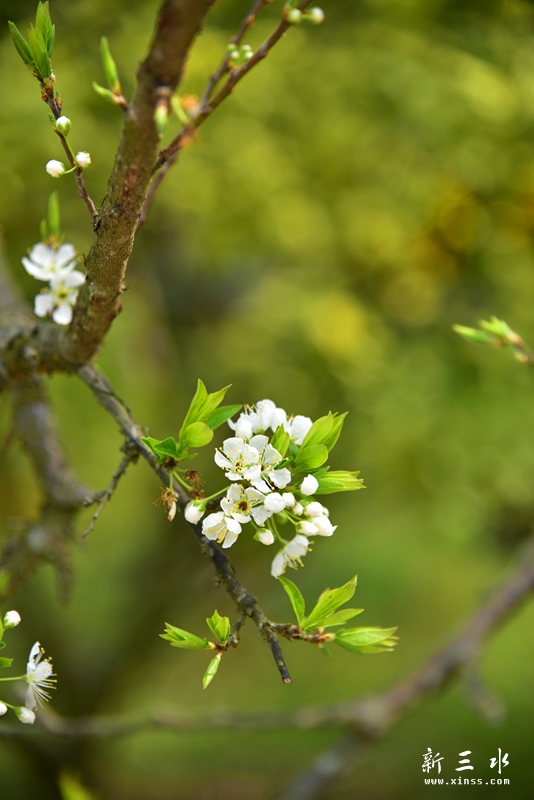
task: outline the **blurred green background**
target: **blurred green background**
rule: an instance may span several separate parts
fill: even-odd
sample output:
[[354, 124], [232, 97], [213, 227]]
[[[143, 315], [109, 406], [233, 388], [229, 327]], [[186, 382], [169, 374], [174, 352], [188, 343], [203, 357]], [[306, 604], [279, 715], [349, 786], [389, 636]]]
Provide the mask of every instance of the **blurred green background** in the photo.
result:
[[[339, 528], [332, 539], [318, 541], [295, 579], [310, 602], [326, 585], [337, 586], [358, 572], [357, 604], [367, 608], [361, 624], [400, 625], [401, 641], [396, 654], [359, 658], [339, 650], [333, 662], [309, 647], [285, 644], [293, 685], [284, 686], [250, 623], [238, 650], [229, 654], [208, 692], [200, 687], [206, 656], [172, 649], [157, 636], [167, 621], [205, 635], [204, 618], [214, 610], [234, 614], [181, 518], [170, 525], [155, 501], [158, 481], [143, 463], [131, 468], [89, 539], [74, 548], [77, 578], [70, 604], [61, 605], [52, 569], [44, 568], [4, 609], [16, 607], [24, 624], [8, 637], [20, 665], [37, 637], [53, 657], [59, 680], [53, 708], [68, 716], [219, 709], [268, 710], [339, 701], [384, 688], [404, 676], [451, 634], [509, 564], [513, 551], [530, 532], [534, 510], [534, 373], [500, 353], [467, 345], [451, 332], [452, 323], [471, 324], [494, 313], [534, 343], [534, 4], [521, 0], [333, 0], [325, 5], [325, 25], [294, 28], [202, 129], [198, 143], [183, 152], [135, 246], [123, 308], [98, 362], [139, 420], [158, 438], [176, 433], [199, 375], [211, 391], [232, 382], [229, 403], [271, 398], [290, 412], [310, 415], [349, 410], [344, 436], [334, 452], [333, 468], [361, 469], [367, 490], [334, 498], [329, 505]], [[152, 732], [121, 739], [66, 742], [51, 738], [3, 740], [0, 751], [0, 794], [3, 800], [86, 800], [70, 783], [58, 794], [57, 775], [73, 775], [95, 800], [271, 799], [340, 733], [272, 730], [265, 732]], [[508, 710], [500, 727], [490, 726], [470, 707], [460, 686], [414, 713], [327, 794], [327, 798], [427, 798], [437, 791], [422, 784], [422, 754], [430, 747], [444, 756], [444, 773], [454, 776], [460, 751], [471, 749], [475, 777], [494, 777], [488, 763], [500, 747], [510, 756], [508, 796], [529, 799], [534, 702], [534, 609], [526, 606], [492, 641], [483, 654], [481, 672]], [[25, 30], [35, 10], [34, 0], [16, 0], [1, 7], [0, 216], [13, 274], [30, 302], [39, 287], [24, 271], [19, 260], [36, 240], [50, 191], [59, 190], [66, 238], [86, 253], [91, 241], [90, 225], [71, 178], [54, 181], [44, 171], [46, 160], [62, 157], [35, 82], [19, 60], [6, 34], [8, 17]], [[143, 0], [52, 0], [57, 39], [54, 66], [75, 149], [89, 149], [94, 163], [85, 177], [94, 200], [102, 199], [120, 128], [120, 113], [92, 92], [91, 81], [103, 82], [98, 37], [107, 35], [128, 94], [137, 62], [145, 51], [157, 4]], [[84, 482], [103, 489], [119, 461], [121, 440], [112, 423], [75, 379], [57, 375], [49, 382], [67, 449]], [[219, 0], [193, 50], [183, 91], [199, 94], [248, 5], [240, 0]], [[238, 574], [274, 619], [290, 619], [287, 598], [268, 572], [273, 553], [244, 536], [230, 552]], [[24, 454], [14, 442], [1, 454], [0, 499], [8, 527], [19, 518], [36, 518], [41, 499]], [[282, 8], [277, 1], [247, 39], [254, 48], [271, 29]], [[197, 463], [212, 487], [217, 473], [207, 447]], [[11, 430], [8, 397], [0, 398], [1, 438]], [[504, 787], [470, 787], [470, 795], [497, 797]], [[457, 789], [443, 786], [440, 796], [450, 798]]]

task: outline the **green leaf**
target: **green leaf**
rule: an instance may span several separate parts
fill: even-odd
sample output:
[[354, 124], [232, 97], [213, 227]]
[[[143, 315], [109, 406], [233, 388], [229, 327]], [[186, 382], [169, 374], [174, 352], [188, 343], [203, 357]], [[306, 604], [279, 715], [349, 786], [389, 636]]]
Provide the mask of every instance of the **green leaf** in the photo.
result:
[[166, 631], [164, 634], [160, 634], [160, 637], [170, 642], [172, 646], [178, 647], [184, 649], [213, 649], [213, 646], [207, 639], [198, 637], [197, 636], [182, 629], [173, 626], [166, 622]]
[[111, 54], [107, 38], [103, 36], [101, 39], [100, 49], [106, 78], [113, 94], [121, 94], [121, 87], [115, 62]]
[[219, 640], [223, 645], [226, 641], [230, 633], [231, 627], [229, 618], [225, 616], [220, 616], [216, 609], [212, 617], [206, 619], [207, 624], [212, 632]]
[[318, 619], [314, 621], [313, 628], [324, 628], [343, 624], [350, 619], [362, 613], [365, 609], [361, 608], [358, 609], [350, 608], [338, 611], [326, 616], [322, 619]]
[[60, 211], [57, 191], [53, 191], [49, 198], [48, 209], [48, 228], [51, 235], [58, 235], [60, 231]]
[[339, 438], [348, 412], [342, 413], [344, 414], [334, 416], [333, 421], [332, 428], [330, 432], [323, 442], [329, 452], [333, 449]]
[[[385, 629], [376, 627], [362, 627], [360, 628], [348, 629], [336, 632], [335, 638], [336, 643], [348, 650], [357, 653], [362, 652], [362, 648], [379, 645], [383, 648], [390, 650], [397, 641], [391, 638], [398, 628], [394, 627]], [[375, 650], [370, 652], [379, 652], [384, 650]]]
[[357, 478], [359, 471], [330, 471], [322, 477], [316, 476], [320, 485], [314, 494], [331, 494], [341, 492], [358, 490], [365, 487], [362, 479]]
[[180, 433], [180, 448], [182, 451], [190, 447], [201, 447], [207, 445], [213, 438], [214, 434], [212, 429], [207, 424], [199, 421], [189, 425]]
[[208, 394], [203, 404], [200, 409], [200, 415], [199, 419], [206, 420], [211, 417], [222, 401], [231, 385], [229, 385], [216, 392]]
[[298, 454], [293, 463], [294, 469], [299, 472], [303, 472], [322, 466], [328, 458], [328, 451], [325, 445], [321, 444], [313, 444], [315, 445], [302, 446]]
[[38, 75], [41, 80], [51, 76], [51, 66], [46, 46], [39, 32], [31, 26], [28, 32], [28, 39], [34, 62], [37, 68]]
[[108, 100], [116, 106], [115, 94], [111, 91], [101, 86], [95, 82], [93, 82], [92, 85], [96, 93]]
[[[6, 644], [5, 642], [1, 641], [0, 642], [0, 650], [4, 648], [5, 648]], [[3, 635], [3, 630], [2, 633]]]
[[0, 668], [7, 668], [11, 666], [13, 661], [13, 659], [12, 658], [8, 658], [0, 657]]
[[290, 580], [280, 576], [278, 579], [285, 590], [291, 602], [299, 627], [301, 626], [304, 618], [305, 610], [305, 602], [302, 594], [299, 588]]
[[202, 380], [198, 379], [196, 392], [191, 402], [180, 431], [180, 435], [187, 426], [201, 419], [200, 412], [208, 396], [206, 388]]
[[203, 688], [206, 689], [212, 681], [216, 674], [218, 670], [220, 664], [221, 658], [221, 654], [216, 655], [210, 662], [206, 671], [203, 678]]
[[290, 433], [285, 431], [283, 425], [280, 425], [276, 430], [273, 436], [272, 436], [270, 444], [284, 457], [285, 457], [289, 447], [291, 439]]
[[153, 449], [156, 454], [161, 457], [178, 459], [179, 453], [178, 445], [173, 437], [167, 437], [165, 440], [157, 441], [153, 445]]
[[322, 417], [316, 420], [312, 425], [302, 443], [301, 450], [309, 445], [323, 445], [328, 438], [332, 430], [334, 418], [330, 411], [327, 416]]
[[222, 406], [215, 411], [209, 418], [205, 420], [206, 423], [213, 431], [241, 410], [242, 405], [228, 405], [226, 406]]
[[452, 327], [454, 331], [467, 341], [478, 344], [489, 345], [495, 341], [495, 337], [487, 332], [459, 325], [453, 325]]
[[315, 607], [305, 621], [304, 626], [306, 630], [319, 627], [318, 622], [322, 622], [330, 616], [341, 606], [350, 600], [354, 594], [357, 582], [357, 575], [341, 587], [332, 590], [326, 589], [320, 596]]
[[55, 29], [52, 23], [49, 11], [49, 3], [48, 2], [39, 2], [38, 5], [36, 15], [36, 28], [39, 32], [43, 41], [48, 57], [52, 56], [55, 39]]
[[13, 43], [17, 51], [25, 64], [26, 64], [32, 72], [35, 65], [31, 50], [28, 44], [24, 38], [20, 33], [17, 27], [13, 22], [9, 21], [8, 23]]

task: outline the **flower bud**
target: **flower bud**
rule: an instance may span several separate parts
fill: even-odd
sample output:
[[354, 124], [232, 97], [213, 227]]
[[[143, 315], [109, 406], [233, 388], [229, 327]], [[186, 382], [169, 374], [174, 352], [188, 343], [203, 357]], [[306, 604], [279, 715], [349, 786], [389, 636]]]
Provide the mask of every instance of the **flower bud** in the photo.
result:
[[308, 12], [306, 16], [307, 20], [313, 24], [317, 25], [322, 23], [325, 19], [325, 15], [322, 9], [318, 7], [312, 7]]
[[259, 531], [257, 535], [260, 542], [265, 545], [272, 545], [274, 542], [274, 537], [273, 533], [269, 530]]
[[31, 710], [26, 707], [19, 707], [14, 709], [15, 712], [20, 721], [25, 724], [33, 724], [35, 720], [35, 713]]
[[235, 431], [235, 435], [240, 438], [249, 440], [252, 436], [252, 424], [245, 416], [241, 416], [238, 420], [236, 424]]
[[91, 164], [91, 158], [89, 153], [81, 151], [76, 154], [75, 159], [76, 164], [83, 169]]
[[293, 494], [289, 492], [285, 493], [283, 493], [282, 496], [286, 508], [291, 508], [295, 506], [295, 498]]
[[0, 716], [5, 714], [7, 712], [8, 708], [3, 702], [0, 702]]
[[306, 506], [306, 514], [310, 517], [317, 517], [323, 514], [324, 510], [322, 504], [316, 501], [313, 501]]
[[333, 526], [328, 517], [322, 515], [314, 518], [313, 523], [316, 528], [319, 535], [324, 536], [331, 536], [334, 532], [337, 526]]
[[302, 515], [304, 511], [304, 506], [300, 503], [296, 503], [292, 509], [294, 514], [298, 516]]
[[203, 516], [205, 512], [205, 508], [202, 504], [198, 504], [192, 501], [186, 507], [184, 511], [184, 516], [187, 521], [193, 524], [197, 524]]
[[66, 135], [69, 133], [71, 126], [71, 121], [68, 117], [64, 116], [60, 116], [55, 123], [56, 130], [57, 130], [64, 135]]
[[49, 160], [46, 165], [46, 170], [48, 174], [55, 178], [61, 177], [65, 172], [65, 167], [63, 163], [57, 160]]
[[269, 494], [265, 497], [264, 504], [265, 508], [269, 511], [274, 513], [278, 513], [285, 509], [285, 502], [282, 496], [278, 492], [274, 492]]
[[299, 9], [295, 8], [288, 8], [285, 15], [286, 21], [292, 24], [300, 24], [302, 21], [302, 13]]
[[17, 626], [21, 621], [21, 617], [19, 613], [15, 610], [11, 610], [6, 613], [3, 620], [3, 624], [4, 628], [13, 628]]
[[318, 529], [315, 524], [308, 521], [304, 521], [299, 524], [297, 531], [301, 534], [308, 536], [312, 536], [318, 534]]
[[317, 479], [311, 475], [307, 475], [302, 482], [300, 489], [301, 493], [307, 496], [314, 494], [319, 486]]
[[169, 521], [173, 521], [174, 517], [175, 517], [177, 508], [177, 504], [175, 499], [174, 499], [170, 502], [168, 514], [168, 519]]

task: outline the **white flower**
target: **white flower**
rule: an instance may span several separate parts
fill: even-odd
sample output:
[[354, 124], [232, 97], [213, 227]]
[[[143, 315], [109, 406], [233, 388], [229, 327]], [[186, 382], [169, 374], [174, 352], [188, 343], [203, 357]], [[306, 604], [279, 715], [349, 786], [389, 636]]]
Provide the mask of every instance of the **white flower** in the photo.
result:
[[36, 296], [34, 306], [34, 311], [37, 316], [44, 317], [51, 312], [53, 320], [58, 324], [67, 325], [72, 321], [72, 308], [75, 304], [78, 293], [78, 287], [82, 285], [85, 281], [85, 276], [80, 272], [73, 270], [59, 277], [52, 279], [50, 283], [50, 289], [42, 292]]
[[274, 577], [278, 577], [284, 573], [287, 566], [297, 569], [297, 563], [302, 565], [301, 558], [309, 550], [310, 543], [306, 536], [301, 535], [297, 535], [276, 555], [272, 563], [271, 574]]
[[91, 164], [91, 158], [89, 153], [83, 151], [76, 153], [75, 160], [76, 164], [81, 168], [85, 168]]
[[334, 532], [338, 526], [333, 526], [329, 519], [326, 515], [320, 515], [313, 518], [313, 524], [317, 529], [318, 535], [325, 536], [331, 536]]
[[[55, 682], [52, 664], [49, 659], [41, 660], [45, 652], [37, 641], [31, 649], [27, 665], [26, 676], [26, 680], [29, 686], [25, 697], [27, 709], [33, 709], [37, 704], [39, 705], [51, 699], [47, 689], [55, 688], [54, 684]], [[29, 722], [31, 720], [20, 720]]]
[[265, 508], [273, 513], [279, 513], [285, 509], [285, 502], [281, 494], [274, 492], [266, 495], [264, 502]]
[[263, 526], [266, 520], [272, 515], [272, 511], [268, 509], [264, 503], [264, 495], [252, 487], [244, 489], [241, 484], [234, 484], [228, 488], [226, 496], [222, 499], [220, 504], [227, 517], [231, 517], [238, 522], [244, 524], [250, 521], [251, 516], [257, 524]]
[[205, 507], [202, 503], [198, 503], [194, 501], [189, 502], [184, 511], [184, 516], [187, 521], [193, 524], [197, 524], [203, 516], [205, 512]]
[[277, 469], [277, 465], [282, 461], [282, 456], [269, 442], [268, 437], [263, 435], [256, 435], [250, 441], [250, 446], [254, 448], [259, 454], [259, 458], [261, 463], [257, 477], [253, 478], [249, 478], [253, 483], [256, 488], [263, 492], [270, 492], [271, 490], [269, 483], [280, 489], [284, 487], [291, 482], [291, 472], [286, 468]]
[[[237, 436], [242, 436], [242, 438], [249, 438], [252, 434], [265, 431], [271, 428], [274, 432], [279, 425], [286, 427], [287, 421], [287, 416], [285, 410], [277, 407], [274, 402], [268, 399], [257, 402], [253, 408], [249, 408], [240, 414], [237, 422], [228, 421], [229, 426], [236, 431]], [[251, 433], [248, 437], [238, 432], [238, 426], [247, 422], [251, 427]]]
[[0, 716], [6, 714], [8, 707], [2, 702], [0, 702]]
[[218, 512], [208, 515], [203, 522], [203, 533], [208, 539], [222, 543], [222, 548], [228, 548], [233, 545], [242, 529], [240, 524], [232, 518], [225, 516], [224, 512]]
[[304, 510], [304, 506], [300, 503], [296, 503], [293, 508], [292, 510], [295, 515], [300, 516], [303, 514]]
[[260, 455], [258, 451], [255, 447], [248, 444], [240, 437], [232, 437], [227, 439], [223, 443], [222, 452], [218, 449], [215, 454], [215, 461], [217, 465], [224, 469], [228, 470], [224, 475], [231, 481], [244, 479], [252, 481], [260, 477], [261, 468], [259, 464], [260, 459]]
[[64, 244], [58, 247], [54, 247], [43, 243], [38, 243], [31, 250], [28, 258], [23, 257], [22, 262], [27, 272], [38, 280], [49, 281], [56, 278], [61, 278], [72, 271], [76, 262], [76, 252], [73, 244]]
[[265, 545], [272, 545], [274, 542], [274, 537], [273, 533], [269, 530], [263, 530], [265, 531], [258, 532], [257, 536], [261, 543]]
[[307, 516], [313, 518], [324, 514], [324, 508], [321, 503], [317, 502], [318, 501], [313, 501], [306, 506], [306, 512]]
[[235, 426], [235, 433], [238, 438], [247, 439], [247, 440], [251, 438], [253, 434], [252, 424], [246, 416], [242, 414], [239, 418]]
[[317, 479], [311, 475], [307, 475], [303, 480], [300, 489], [301, 493], [308, 496], [314, 494], [319, 486]]
[[35, 721], [35, 713], [27, 707], [20, 707], [14, 709], [17, 716], [20, 721], [25, 724], [33, 724]]
[[4, 617], [3, 624], [5, 628], [13, 628], [17, 626], [21, 621], [21, 617], [19, 613], [14, 610], [6, 612]]
[[282, 494], [282, 499], [283, 497], [285, 507], [290, 508], [294, 507], [295, 505], [295, 498], [293, 494], [289, 492]]
[[67, 116], [61, 115], [63, 116], [58, 117], [55, 123], [55, 126], [58, 131], [64, 135], [68, 134], [71, 127], [71, 121]]
[[288, 422], [286, 429], [290, 434], [291, 439], [298, 445], [301, 445], [305, 437], [309, 431], [312, 425], [312, 420], [308, 417], [297, 415]]
[[65, 173], [65, 167], [63, 163], [57, 160], [49, 160], [46, 165], [46, 172], [53, 177], [58, 178]]

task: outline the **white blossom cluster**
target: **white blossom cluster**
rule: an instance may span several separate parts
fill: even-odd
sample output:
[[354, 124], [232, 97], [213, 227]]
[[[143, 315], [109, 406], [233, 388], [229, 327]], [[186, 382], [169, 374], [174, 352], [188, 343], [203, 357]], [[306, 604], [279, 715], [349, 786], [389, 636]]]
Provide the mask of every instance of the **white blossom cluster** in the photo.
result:
[[[223, 548], [232, 547], [242, 530], [242, 526], [249, 523], [255, 531], [255, 538], [265, 545], [272, 545], [277, 539], [283, 546], [272, 561], [271, 574], [275, 577], [282, 575], [288, 566], [296, 568], [310, 548], [312, 536], [331, 536], [337, 528], [330, 522], [328, 509], [312, 498], [319, 486], [316, 476], [308, 474], [303, 477], [292, 473], [286, 465], [288, 461], [270, 442], [270, 437], [281, 425], [296, 445], [301, 445], [312, 424], [312, 420], [304, 416], [288, 417], [285, 411], [266, 398], [243, 412], [236, 421], [227, 422], [236, 435], [224, 440], [221, 450], [216, 450], [215, 461], [232, 483], [220, 501], [220, 510], [203, 518], [203, 534], [209, 539], [221, 543]], [[187, 506], [185, 516], [189, 522], [198, 523], [205, 513], [205, 502], [196, 499]], [[289, 523], [294, 527], [294, 535], [289, 541], [281, 536], [279, 526], [284, 527]]]
[[23, 265], [27, 272], [38, 280], [49, 282], [48, 288], [41, 291], [35, 298], [34, 311], [37, 316], [44, 317], [50, 314], [56, 323], [62, 325], [68, 325], [72, 319], [72, 309], [76, 301], [79, 288], [85, 281], [85, 275], [74, 268], [77, 261], [76, 251], [72, 244], [63, 244], [56, 246], [52, 243], [41, 242], [33, 246], [27, 257], [22, 258]]

